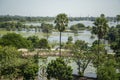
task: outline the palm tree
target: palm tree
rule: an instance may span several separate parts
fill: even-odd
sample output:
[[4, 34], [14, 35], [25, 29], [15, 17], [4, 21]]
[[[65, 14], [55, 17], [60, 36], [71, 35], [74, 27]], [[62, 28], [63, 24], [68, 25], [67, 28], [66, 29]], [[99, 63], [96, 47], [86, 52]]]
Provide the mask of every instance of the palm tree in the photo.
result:
[[103, 32], [103, 36], [104, 42], [105, 44], [105, 37], [107, 34], [109, 30], [109, 27], [107, 23], [109, 22], [107, 21], [104, 14], [101, 14], [102, 24]]
[[95, 22], [94, 23], [95, 27], [94, 25], [92, 32], [97, 35], [98, 39], [98, 53], [97, 51], [98, 55], [98, 64], [97, 68], [99, 65], [99, 55], [100, 51], [99, 48], [100, 40], [106, 37], [104, 36], [107, 34], [109, 26], [108, 28], [108, 26], [107, 21], [103, 13], [102, 15], [101, 13], [100, 17], [96, 18]]
[[62, 13], [60, 14], [58, 14], [55, 20], [56, 28], [56, 30], [57, 28], [60, 33], [60, 46], [59, 44], [60, 48], [60, 52], [59, 53], [61, 57], [61, 34], [65, 29], [68, 25], [68, 18], [66, 14]]
[[109, 27], [107, 23], [108, 22], [105, 17], [104, 14], [100, 14], [102, 15], [96, 19], [94, 23], [95, 26], [93, 28], [92, 33], [96, 34], [98, 38], [98, 44], [101, 38], [102, 40], [104, 38], [105, 40], [105, 36], [108, 32]]

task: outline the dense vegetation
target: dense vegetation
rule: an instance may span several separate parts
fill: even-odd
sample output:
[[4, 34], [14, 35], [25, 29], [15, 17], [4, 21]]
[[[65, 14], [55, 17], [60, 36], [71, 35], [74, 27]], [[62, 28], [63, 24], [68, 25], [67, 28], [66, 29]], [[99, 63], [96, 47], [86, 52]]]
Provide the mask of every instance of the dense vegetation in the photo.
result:
[[[14, 21], [27, 22], [25, 21], [30, 22], [41, 22], [48, 21], [52, 21], [56, 18], [54, 17], [32, 17], [24, 16], [20, 16], [14, 15], [16, 16], [6, 15], [1, 15], [0, 18], [0, 22], [9, 21]], [[90, 16], [86, 17], [69, 17], [70, 22], [71, 21], [75, 21], [86, 20], [95, 21], [96, 17], [91, 17], [93, 16], [89, 17]], [[118, 14], [116, 17], [107, 17], [107, 20], [110, 21], [117, 21], [119, 16]]]
[[76, 33], [81, 30], [84, 30], [85, 29], [85, 25], [81, 23], [77, 23], [79, 24], [72, 25], [70, 28], [70, 30], [74, 32], [75, 33]]
[[49, 63], [47, 67], [47, 71], [46, 71], [48, 75], [47, 76], [48, 79], [54, 78], [60, 80], [72, 80], [72, 71], [71, 66], [67, 66], [67, 65], [62, 58], [57, 58], [56, 60], [52, 60], [51, 63]]
[[29, 41], [25, 38], [18, 34], [14, 33], [9, 33], [5, 35], [0, 38], [0, 45], [3, 46], [11, 46], [15, 47], [19, 49], [20, 48], [31, 48], [32, 46], [31, 42]]
[[33, 57], [34, 58], [29, 57], [25, 58], [22, 57], [20, 51], [19, 53], [15, 47], [10, 47], [12, 46], [8, 47], [7, 46], [5, 47], [1, 47], [0, 50], [0, 65], [1, 63], [0, 70], [0, 76], [1, 80], [7, 80], [7, 79], [11, 80], [16, 79], [14, 80], [18, 79], [31, 80], [31, 79], [34, 80], [37, 74], [38, 70], [38, 63], [34, 62], [37, 60]]
[[2, 22], [7, 21], [14, 21], [27, 22], [40, 22], [49, 21], [53, 21], [54, 19], [54, 17], [34, 17], [20, 16], [15, 15], [17, 16], [4, 15], [6, 16], [0, 16], [0, 22], [4, 21]]
[[[73, 78], [72, 73], [73, 71], [70, 65], [68, 65], [71, 61], [75, 62], [77, 66], [78, 74], [80, 77], [84, 77], [85, 70], [87, 70], [87, 67], [90, 65], [96, 69], [97, 79], [98, 80], [119, 80], [120, 78], [120, 24], [117, 24], [117, 25], [113, 27], [109, 27], [108, 24], [108, 19], [104, 16], [106, 15], [102, 14], [98, 17], [94, 19], [94, 25], [91, 30], [92, 34], [96, 35], [98, 40], [94, 41], [90, 47], [86, 42], [81, 40], [77, 40], [73, 43], [73, 37], [71, 36], [68, 37], [68, 41], [62, 45], [61, 40], [62, 32], [63, 32], [67, 29], [69, 17], [68, 19], [67, 15], [62, 13], [63, 14], [58, 14], [55, 19], [55, 26], [52, 25], [47, 23], [42, 23], [40, 27], [43, 33], [50, 33], [55, 29], [60, 32], [60, 42], [59, 46], [60, 48], [60, 52], [56, 50], [51, 51], [53, 47], [50, 46], [52, 46], [48, 40], [48, 35], [46, 39], [44, 38], [40, 38], [39, 40], [38, 36], [34, 36], [24, 37], [19, 34], [13, 33], [8, 33], [0, 37], [0, 79], [3, 80], [15, 80], [20, 79], [29, 80], [33, 80], [37, 79], [38, 74], [38, 70], [42, 70], [42, 75], [49, 79], [53, 79], [52, 78], [60, 80], [72, 80]], [[10, 22], [14, 20], [21, 21], [22, 21], [22, 18], [27, 20], [24, 21], [38, 21], [39, 18], [35, 17], [30, 18], [30, 17], [9, 16], [5, 17], [6, 16], [2, 16], [0, 17], [1, 19], [0, 28], [5, 28], [10, 31], [17, 30], [21, 27], [25, 27], [26, 26], [20, 23], [22, 22]], [[45, 53], [50, 52], [54, 53], [55, 52], [59, 53], [60, 57], [53, 60], [48, 63], [43, 61], [44, 63], [43, 65], [39, 66], [38, 65], [39, 60], [43, 56], [39, 55], [42, 54], [42, 51], [45, 51]], [[70, 27], [71, 30], [75, 31], [83, 29], [85, 27], [84, 24], [79, 23]], [[105, 48], [106, 46], [110, 46], [111, 49], [113, 49], [115, 54], [109, 54]], [[25, 48], [30, 50], [27, 52], [20, 52], [17, 50], [21, 48]], [[118, 22], [120, 21], [120, 17], [118, 14], [116, 17], [116, 21]], [[64, 52], [67, 52], [68, 56], [67, 58], [61, 57], [65, 55]], [[48, 21], [54, 18], [44, 18], [42, 19]], [[33, 53], [30, 51], [33, 51], [37, 54], [34, 54], [30, 56], [29, 53]], [[108, 41], [107, 45], [105, 43], [106, 39]], [[31, 28], [36, 28], [35, 26], [31, 26]], [[61, 49], [65, 49], [62, 52]], [[8, 22], [3, 22], [5, 21], [10, 21]], [[46, 64], [46, 66], [42, 66], [45, 64]], [[44, 57], [46, 58], [43, 54]]]

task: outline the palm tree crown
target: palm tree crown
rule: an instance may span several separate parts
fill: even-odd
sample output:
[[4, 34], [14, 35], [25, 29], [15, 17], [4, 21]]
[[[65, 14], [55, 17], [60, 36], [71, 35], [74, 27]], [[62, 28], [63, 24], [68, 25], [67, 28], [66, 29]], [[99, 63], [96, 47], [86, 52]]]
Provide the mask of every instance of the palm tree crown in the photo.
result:
[[58, 15], [57, 16], [55, 21], [56, 27], [60, 32], [63, 32], [67, 26], [68, 24], [68, 18], [66, 14], [62, 13]]
[[105, 36], [108, 31], [109, 27], [107, 23], [108, 22], [105, 17], [104, 14], [100, 14], [102, 15], [96, 19], [94, 23], [95, 27], [93, 28], [96, 28], [92, 30], [96, 31], [93, 33], [97, 34], [99, 39], [101, 39]]

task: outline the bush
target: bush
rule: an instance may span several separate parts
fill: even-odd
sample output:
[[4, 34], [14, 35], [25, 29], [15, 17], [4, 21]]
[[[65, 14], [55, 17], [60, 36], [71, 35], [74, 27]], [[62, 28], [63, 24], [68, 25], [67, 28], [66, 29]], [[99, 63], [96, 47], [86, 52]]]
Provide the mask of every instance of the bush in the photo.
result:
[[52, 60], [48, 65], [47, 68], [47, 72], [46, 70], [47, 74], [47, 77], [48, 79], [53, 78], [55, 78], [59, 80], [72, 80], [72, 71], [71, 66], [67, 66], [67, 64], [65, 64], [64, 60], [61, 58], [57, 58], [56, 60]]

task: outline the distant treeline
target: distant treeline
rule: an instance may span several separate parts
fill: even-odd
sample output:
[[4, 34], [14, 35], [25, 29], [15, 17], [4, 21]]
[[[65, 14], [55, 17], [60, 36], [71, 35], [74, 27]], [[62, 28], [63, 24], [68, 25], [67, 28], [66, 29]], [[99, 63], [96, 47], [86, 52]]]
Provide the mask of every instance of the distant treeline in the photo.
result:
[[[92, 21], [96, 21], [94, 20], [98, 17], [94, 17], [90, 16], [92, 17], [69, 17], [69, 20], [72, 21], [78, 21], [83, 20]], [[107, 17], [105, 18], [109, 21], [114, 21], [115, 22], [116, 21], [116, 17]]]
[[9, 21], [13, 21], [26, 22], [40, 22], [49, 21], [53, 21], [54, 19], [54, 17], [36, 17], [22, 16], [15, 16], [7, 15], [3, 15], [1, 16], [0, 17], [0, 22]]
[[[0, 15], [0, 22], [9, 21], [14, 21], [27, 22], [39, 22], [50, 21], [54, 21], [55, 17], [47, 17], [49, 16], [45, 17], [36, 17], [22, 16], [18, 16], [4, 15]], [[95, 21], [95, 19], [98, 17], [69, 17], [69, 20], [72, 21], [78, 21], [82, 20]], [[106, 17], [108, 21], [116, 21], [116, 17]]]

